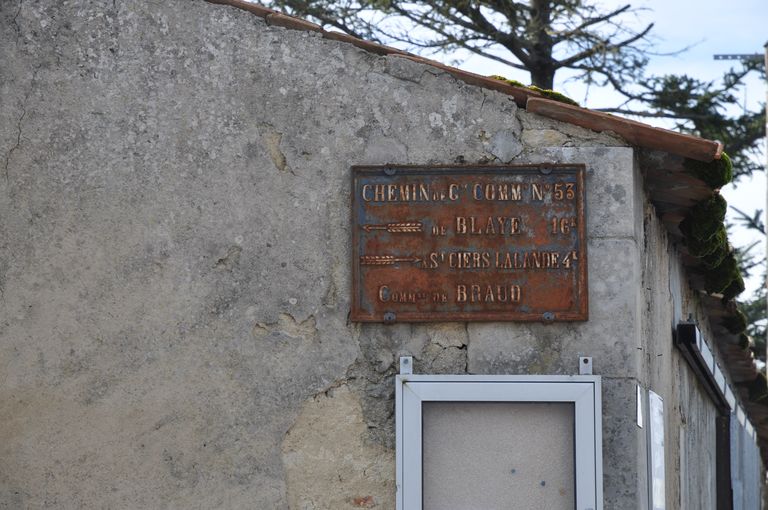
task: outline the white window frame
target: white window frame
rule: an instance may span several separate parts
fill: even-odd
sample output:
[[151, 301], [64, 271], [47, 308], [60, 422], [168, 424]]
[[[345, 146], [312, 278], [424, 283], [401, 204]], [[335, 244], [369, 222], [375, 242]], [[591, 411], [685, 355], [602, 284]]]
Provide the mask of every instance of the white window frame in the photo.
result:
[[571, 376], [423, 375], [404, 374], [396, 376], [396, 420], [397, 510], [422, 510], [422, 402], [549, 402], [574, 404], [575, 474], [576, 505], [574, 510], [603, 510], [602, 463], [601, 382], [600, 376]]

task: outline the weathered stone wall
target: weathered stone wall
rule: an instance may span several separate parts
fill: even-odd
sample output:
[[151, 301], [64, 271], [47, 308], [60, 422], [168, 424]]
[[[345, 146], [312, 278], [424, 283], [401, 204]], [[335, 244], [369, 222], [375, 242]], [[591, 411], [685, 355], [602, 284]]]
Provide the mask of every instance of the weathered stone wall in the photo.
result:
[[691, 319], [696, 320], [703, 335], [717, 357], [709, 321], [702, 308], [698, 293], [692, 291], [688, 283], [689, 275], [682, 266], [680, 254], [675, 243], [670, 240], [652, 205], [646, 199], [642, 220], [643, 238], [642, 285], [645, 307], [642, 317], [642, 342], [638, 350], [642, 355], [642, 370], [638, 381], [644, 389], [651, 389], [663, 398], [665, 418], [666, 509], [716, 508], [716, 406], [673, 343], [673, 330], [679, 322]]
[[[577, 355], [594, 356], [595, 372], [603, 375], [605, 508], [641, 508], [646, 497], [644, 432], [634, 424], [635, 387], [662, 373], [664, 368], [637, 354], [650, 352], [642, 319], [650, 302], [662, 310], [664, 296], [649, 298], [641, 284], [649, 274], [643, 256], [643, 194], [632, 150], [614, 138], [519, 111], [511, 97], [462, 84], [439, 70], [397, 57], [380, 57], [312, 33], [273, 28], [246, 12], [191, 0], [55, 2], [0, 2], [0, 150], [3, 166], [0, 197], [0, 508], [124, 508], [193, 507], [331, 509], [394, 506], [393, 380], [399, 355], [415, 355], [417, 373], [577, 373]], [[354, 164], [486, 162], [586, 162], [590, 321], [571, 324], [472, 323], [365, 325], [349, 323], [350, 166]]]

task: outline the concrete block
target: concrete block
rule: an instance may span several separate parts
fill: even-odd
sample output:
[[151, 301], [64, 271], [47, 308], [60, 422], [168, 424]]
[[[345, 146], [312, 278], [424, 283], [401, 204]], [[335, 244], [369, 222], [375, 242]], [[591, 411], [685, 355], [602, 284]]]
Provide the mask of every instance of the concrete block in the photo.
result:
[[519, 323], [512, 325], [501, 323], [469, 323], [468, 369], [470, 373], [552, 374], [578, 374], [578, 356], [593, 356], [595, 374], [614, 377], [637, 377], [640, 367], [637, 355], [639, 342], [639, 325], [637, 321], [641, 294], [634, 282], [640, 279], [637, 249], [634, 241], [625, 239], [593, 239], [588, 242], [590, 320], [583, 322], [544, 324], [538, 323]]
[[587, 163], [586, 188], [587, 233], [589, 237], [637, 237], [639, 232], [637, 227], [640, 211], [638, 202], [642, 203], [642, 190], [639, 196], [636, 192], [640, 178], [639, 171], [635, 166], [633, 149], [621, 147], [550, 147], [529, 151], [519, 157], [516, 161], [530, 163]]

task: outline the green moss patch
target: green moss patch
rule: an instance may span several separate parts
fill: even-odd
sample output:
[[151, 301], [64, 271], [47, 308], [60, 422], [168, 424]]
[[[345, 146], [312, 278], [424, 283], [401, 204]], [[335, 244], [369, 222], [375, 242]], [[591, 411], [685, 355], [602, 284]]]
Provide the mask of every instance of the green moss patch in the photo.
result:
[[722, 233], [717, 239], [717, 243], [710, 244], [709, 247], [714, 249], [705, 255], [700, 256], [700, 260], [706, 269], [713, 269], [721, 264], [729, 252], [729, 246], [726, 233], [723, 227]]
[[521, 82], [516, 80], [511, 80], [499, 75], [491, 75], [490, 78], [495, 80], [504, 82], [510, 85], [523, 88], [528, 88], [528, 86], [527, 86]]
[[580, 106], [579, 103], [561, 93], [548, 89], [543, 89], [534, 85], [527, 87], [533, 91], [537, 92], [548, 99], [575, 106]]
[[746, 330], [747, 326], [747, 318], [744, 313], [739, 310], [732, 316], [728, 317], [722, 321], [722, 325], [730, 332], [734, 334], [741, 334]]
[[715, 267], [721, 263], [727, 254], [728, 250], [728, 241], [725, 226], [721, 224], [712, 236], [701, 238], [688, 234], [685, 238], [685, 243], [690, 254], [702, 260], [708, 268]]
[[705, 278], [705, 290], [711, 294], [722, 294], [725, 302], [734, 298], [744, 290], [744, 284], [735, 254], [729, 245], [724, 220], [727, 208], [726, 200], [717, 191], [710, 198], [702, 201], [691, 208], [686, 216], [679, 225], [680, 230], [684, 237], [684, 243], [692, 256], [697, 258], [703, 267], [702, 272]]
[[705, 241], [710, 239], [717, 234], [723, 225], [724, 220], [727, 208], [727, 204], [725, 200], [719, 193], [715, 193], [711, 198], [703, 201], [694, 206], [688, 213], [685, 218], [680, 224], [680, 230], [687, 238], [692, 237], [700, 241]]
[[736, 277], [721, 293], [723, 296], [723, 302], [727, 302], [733, 299], [739, 295], [745, 290], [745, 286], [744, 281], [742, 276], [739, 271]]
[[[705, 290], [711, 294], [725, 294], [726, 289], [730, 292], [736, 291], [739, 286], [737, 282], [741, 281], [741, 287], [743, 287], [743, 282], [737, 261], [733, 252], [729, 252], [720, 265], [705, 272]], [[735, 281], [737, 287], [731, 288]], [[739, 290], [733, 297], [741, 292]]]
[[732, 181], [733, 173], [733, 168], [731, 160], [727, 154], [723, 152], [721, 159], [708, 162], [703, 162], [687, 158], [684, 162], [684, 167], [690, 174], [703, 181], [709, 186], [714, 189], [718, 189]]
[[516, 80], [511, 80], [499, 75], [493, 75], [489, 78], [504, 82], [510, 85], [527, 89], [538, 93], [548, 99], [575, 106], [580, 106], [579, 103], [561, 93], [547, 89], [543, 89], [537, 86], [533, 85], [528, 86]]

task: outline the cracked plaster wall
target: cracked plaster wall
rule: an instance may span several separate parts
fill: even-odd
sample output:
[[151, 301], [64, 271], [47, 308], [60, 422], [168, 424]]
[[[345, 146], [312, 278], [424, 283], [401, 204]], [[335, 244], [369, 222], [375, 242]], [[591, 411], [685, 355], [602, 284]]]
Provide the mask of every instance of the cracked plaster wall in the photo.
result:
[[[418, 373], [575, 373], [578, 354], [591, 355], [604, 378], [606, 508], [634, 508], [643, 489], [638, 460], [641, 440], [629, 413], [641, 367], [636, 352], [640, 331], [639, 181], [631, 150], [614, 137], [543, 119], [519, 110], [510, 97], [466, 85], [436, 69], [397, 57], [380, 57], [312, 33], [269, 27], [249, 13], [196, 0], [59, 2], [0, 2], [0, 152], [4, 166], [0, 199], [0, 508], [331, 508], [392, 508], [394, 443], [393, 379], [399, 355], [414, 354]], [[587, 163], [590, 322], [576, 324], [349, 324], [349, 168], [352, 164], [540, 161]]]

